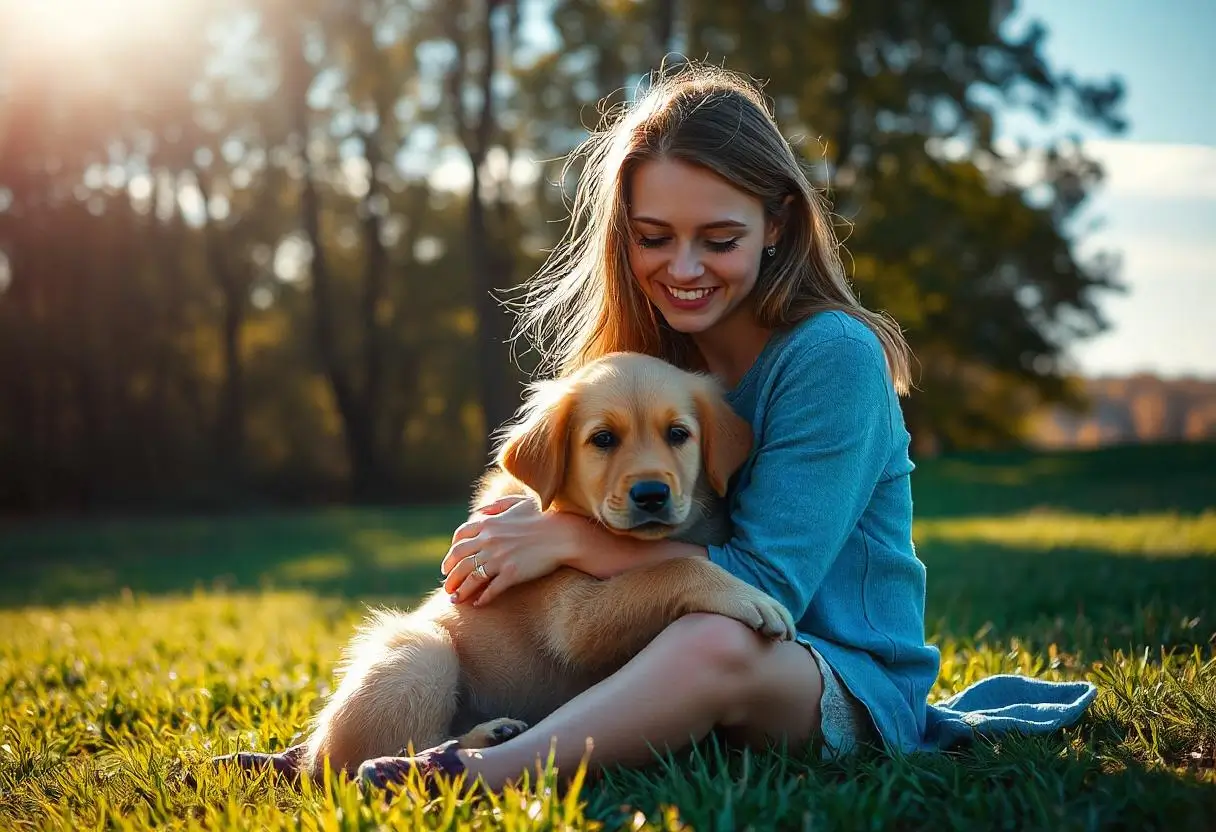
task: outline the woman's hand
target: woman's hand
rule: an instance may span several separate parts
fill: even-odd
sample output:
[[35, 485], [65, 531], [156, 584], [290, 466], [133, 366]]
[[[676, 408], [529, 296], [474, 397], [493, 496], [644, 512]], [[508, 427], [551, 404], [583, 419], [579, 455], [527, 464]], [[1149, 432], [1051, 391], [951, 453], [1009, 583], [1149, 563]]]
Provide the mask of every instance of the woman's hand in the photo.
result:
[[580, 548], [586, 545], [588, 521], [582, 517], [556, 512], [542, 513], [533, 500], [519, 496], [508, 496], [479, 509], [455, 531], [451, 546], [440, 568], [446, 576], [444, 587], [456, 604], [473, 599], [475, 607], [487, 604], [509, 587], [548, 575], [577, 554]]

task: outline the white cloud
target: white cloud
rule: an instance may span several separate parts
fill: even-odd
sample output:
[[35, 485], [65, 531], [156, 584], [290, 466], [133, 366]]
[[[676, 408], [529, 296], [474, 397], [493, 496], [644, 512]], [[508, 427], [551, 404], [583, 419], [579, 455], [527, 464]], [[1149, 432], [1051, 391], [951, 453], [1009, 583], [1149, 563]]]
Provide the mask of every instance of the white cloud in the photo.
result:
[[[1132, 197], [1146, 199], [1216, 200], [1216, 146], [1144, 142], [1120, 140], [1085, 140], [1082, 146], [1085, 155], [1102, 164], [1104, 171], [1104, 179], [1100, 189], [1102, 193], [1114, 197]], [[1031, 186], [1043, 179], [1042, 158], [1032, 149], [1025, 160], [1014, 167], [1010, 173], [1012, 180], [1025, 187]], [[928, 142], [928, 152], [947, 158], [959, 158], [966, 153], [967, 145], [962, 139], [951, 138]], [[1011, 138], [997, 141], [997, 150], [1015, 158], [1019, 148]]]
[[1077, 248], [1083, 257], [1102, 250], [1120, 254], [1122, 265], [1122, 276], [1128, 283], [1149, 285], [1163, 278], [1202, 279], [1216, 283], [1216, 239], [1210, 240], [1196, 239], [1184, 234], [1170, 236], [1159, 234], [1147, 234], [1133, 230], [1114, 229], [1111, 233], [1098, 234], [1085, 238]]
[[1128, 196], [1157, 199], [1216, 199], [1216, 146], [1172, 144], [1109, 140], [1091, 140], [1084, 143], [1085, 153], [1103, 164], [1105, 175], [1103, 190], [1113, 196]]

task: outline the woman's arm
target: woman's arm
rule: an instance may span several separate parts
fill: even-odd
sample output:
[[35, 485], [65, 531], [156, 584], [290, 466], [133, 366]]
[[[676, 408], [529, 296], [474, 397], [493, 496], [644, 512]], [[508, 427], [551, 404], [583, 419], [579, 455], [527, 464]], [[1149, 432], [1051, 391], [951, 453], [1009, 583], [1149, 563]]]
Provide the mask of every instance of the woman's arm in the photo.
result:
[[736, 497], [732, 511], [733, 537], [724, 545], [707, 547], [710, 560], [784, 604], [799, 621], [848, 537], [854, 532], [891, 457], [899, 408], [878, 340], [845, 333], [789, 351], [766, 403], [761, 443], [757, 448], [749, 479]]
[[[533, 500], [511, 495], [480, 509], [454, 532], [453, 542], [441, 566], [445, 577], [444, 587], [456, 603], [472, 600], [479, 605], [488, 603], [511, 586], [545, 576], [561, 566], [568, 566], [599, 578], [607, 578], [635, 568], [677, 557], [708, 555], [704, 547], [665, 541], [643, 541], [610, 532], [597, 523], [580, 516], [555, 511], [541, 512]], [[483, 578], [476, 572], [478, 565], [484, 568], [487, 578]]]
[[635, 568], [651, 565], [677, 557], [708, 557], [708, 552], [705, 547], [672, 540], [643, 540], [613, 533], [589, 521], [585, 521], [585, 540], [561, 559], [561, 563], [602, 579], [609, 578]]

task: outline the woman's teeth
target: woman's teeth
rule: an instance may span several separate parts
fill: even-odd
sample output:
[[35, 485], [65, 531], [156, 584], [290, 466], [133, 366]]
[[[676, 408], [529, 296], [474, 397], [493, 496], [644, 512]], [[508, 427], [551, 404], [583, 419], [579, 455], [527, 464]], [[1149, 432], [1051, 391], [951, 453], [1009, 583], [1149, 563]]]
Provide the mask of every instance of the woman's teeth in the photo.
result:
[[714, 288], [704, 288], [689, 290], [683, 290], [668, 286], [664, 286], [670, 295], [677, 299], [689, 301], [704, 298], [714, 290]]

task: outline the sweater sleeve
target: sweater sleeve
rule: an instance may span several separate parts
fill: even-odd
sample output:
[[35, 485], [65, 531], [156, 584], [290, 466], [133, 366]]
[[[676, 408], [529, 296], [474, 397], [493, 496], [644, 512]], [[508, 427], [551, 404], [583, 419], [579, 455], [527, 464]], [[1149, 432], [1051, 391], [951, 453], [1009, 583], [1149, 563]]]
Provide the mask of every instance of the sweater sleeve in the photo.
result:
[[783, 603], [797, 621], [802, 619], [825, 575], [859, 521], [886, 466], [891, 449], [891, 387], [880, 347], [844, 334], [794, 350], [778, 374], [768, 399], [750, 476], [736, 496], [732, 510], [733, 536], [725, 545], [707, 547], [710, 560]]

